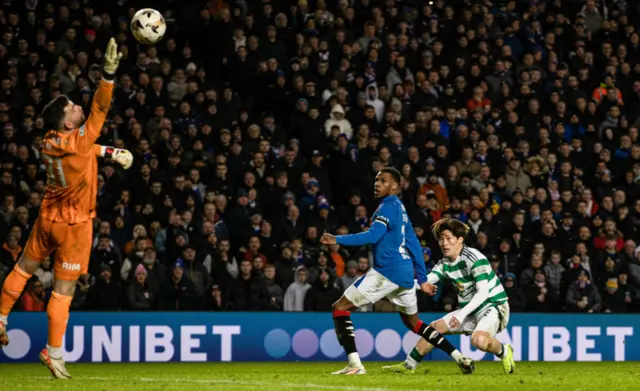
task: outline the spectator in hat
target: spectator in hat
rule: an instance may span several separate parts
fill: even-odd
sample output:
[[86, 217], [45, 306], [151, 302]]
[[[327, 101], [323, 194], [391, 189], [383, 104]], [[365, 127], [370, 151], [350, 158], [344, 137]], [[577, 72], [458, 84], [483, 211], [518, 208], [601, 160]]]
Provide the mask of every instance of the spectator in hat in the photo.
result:
[[608, 313], [623, 313], [627, 312], [627, 304], [625, 301], [625, 293], [619, 289], [618, 278], [607, 279], [603, 292], [603, 312]]
[[125, 300], [119, 281], [113, 278], [112, 269], [108, 264], [101, 264], [99, 273], [95, 283], [89, 289], [87, 301], [87, 307], [96, 311], [118, 311], [122, 310], [125, 303]]
[[196, 287], [191, 279], [187, 276], [187, 272], [186, 268], [188, 267], [182, 259], [178, 259], [172, 266], [171, 271], [171, 286], [160, 294], [163, 294], [162, 303], [163, 309], [173, 311], [193, 311], [201, 308], [203, 301], [203, 297], [196, 291]]
[[382, 121], [384, 116], [385, 110], [385, 106], [383, 101], [379, 99], [379, 93], [377, 83], [373, 83], [368, 85], [366, 89], [365, 98], [365, 104], [374, 108], [377, 120]]
[[353, 129], [351, 123], [347, 120], [345, 115], [345, 111], [342, 105], [336, 103], [331, 109], [331, 114], [330, 118], [326, 120], [324, 127], [326, 136], [330, 138], [333, 125], [334, 126], [339, 126], [339, 134], [344, 134], [349, 141], [353, 135]]
[[[325, 196], [319, 196], [316, 201], [316, 204], [312, 210], [314, 213], [310, 216], [309, 224], [315, 227], [320, 232], [333, 232], [338, 226], [338, 219], [329, 202]], [[357, 214], [357, 207], [356, 212]]]
[[146, 311], [158, 309], [157, 305], [158, 297], [159, 292], [152, 290], [149, 286], [147, 282], [148, 273], [142, 264], [139, 264], [134, 271], [134, 279], [129, 284], [127, 290], [127, 300], [129, 308], [136, 311]]
[[300, 198], [298, 206], [303, 216], [308, 216], [309, 212], [311, 208], [315, 203], [320, 190], [320, 183], [315, 178], [311, 178], [307, 184], [303, 194]]
[[307, 281], [308, 275], [306, 268], [300, 264], [295, 271], [295, 279], [293, 283], [288, 286], [284, 298], [283, 310], [286, 312], [305, 311], [305, 298], [307, 293], [311, 286]]
[[573, 312], [590, 313], [599, 312], [602, 308], [602, 299], [596, 287], [591, 283], [589, 273], [582, 269], [578, 274], [578, 278], [568, 289], [566, 298], [567, 310]]

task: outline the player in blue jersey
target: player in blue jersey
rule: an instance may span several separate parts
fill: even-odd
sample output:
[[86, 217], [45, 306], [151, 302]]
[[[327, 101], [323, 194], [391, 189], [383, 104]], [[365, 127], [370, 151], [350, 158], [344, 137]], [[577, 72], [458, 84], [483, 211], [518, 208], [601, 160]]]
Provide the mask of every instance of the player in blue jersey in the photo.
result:
[[416, 289], [416, 281], [422, 291], [433, 296], [437, 288], [428, 282], [422, 249], [413, 229], [402, 201], [396, 196], [400, 191], [401, 174], [393, 168], [385, 168], [376, 175], [374, 190], [376, 198], [381, 200], [380, 205], [372, 217], [372, 224], [368, 231], [356, 234], [336, 236], [326, 233], [321, 238], [321, 244], [338, 244], [349, 246], [371, 245], [374, 257], [374, 267], [354, 282], [333, 306], [333, 316], [337, 338], [347, 353], [349, 366], [332, 374], [360, 375], [366, 373], [356, 349], [354, 328], [350, 316], [350, 311], [368, 304], [374, 303], [385, 297], [395, 304], [405, 325], [417, 334], [448, 354], [463, 368], [473, 362], [461, 354], [437, 330], [421, 321], [418, 316]]

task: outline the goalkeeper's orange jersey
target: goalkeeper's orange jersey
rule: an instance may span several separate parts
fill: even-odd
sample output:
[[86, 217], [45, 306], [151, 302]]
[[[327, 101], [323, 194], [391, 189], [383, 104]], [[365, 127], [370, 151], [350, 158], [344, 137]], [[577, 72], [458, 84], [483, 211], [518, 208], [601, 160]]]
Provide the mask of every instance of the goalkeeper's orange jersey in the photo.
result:
[[113, 82], [101, 80], [92, 102], [91, 111], [85, 123], [79, 128], [69, 132], [64, 132], [52, 130], [45, 135], [42, 157], [47, 173], [47, 185], [40, 211], [39, 217], [48, 220], [73, 224], [86, 221], [95, 217], [98, 167], [95, 142], [100, 134], [110, 108], [114, 86]]

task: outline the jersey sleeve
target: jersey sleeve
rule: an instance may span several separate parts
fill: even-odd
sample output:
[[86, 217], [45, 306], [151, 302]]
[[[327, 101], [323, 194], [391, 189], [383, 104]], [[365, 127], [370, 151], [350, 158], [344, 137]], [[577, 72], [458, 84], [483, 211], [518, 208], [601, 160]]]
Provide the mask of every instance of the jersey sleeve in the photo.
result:
[[371, 226], [368, 231], [356, 234], [336, 236], [336, 243], [341, 245], [350, 246], [358, 246], [377, 243], [382, 237], [392, 226], [393, 216], [393, 208], [389, 207], [388, 205], [382, 204], [373, 216], [373, 220]]
[[430, 273], [429, 273], [427, 277], [427, 281], [432, 284], [434, 284], [442, 280], [444, 280], [443, 265], [443, 260], [440, 260], [432, 269]]
[[384, 225], [386, 230], [391, 230], [396, 220], [400, 218], [398, 210], [389, 204], [382, 204], [376, 213], [374, 217], [372, 225], [375, 223], [379, 223]]
[[101, 157], [102, 155], [102, 146], [98, 144], [94, 144], [93, 147], [94, 153], [96, 157]]
[[102, 79], [92, 101], [90, 114], [84, 124], [73, 132], [69, 140], [69, 148], [78, 154], [83, 155], [89, 154], [92, 150], [95, 142], [100, 135], [103, 126], [110, 108], [113, 94], [114, 83], [106, 80]]
[[474, 262], [471, 267], [471, 274], [476, 282], [486, 280], [488, 281], [491, 270], [491, 266], [486, 258], [482, 258]]

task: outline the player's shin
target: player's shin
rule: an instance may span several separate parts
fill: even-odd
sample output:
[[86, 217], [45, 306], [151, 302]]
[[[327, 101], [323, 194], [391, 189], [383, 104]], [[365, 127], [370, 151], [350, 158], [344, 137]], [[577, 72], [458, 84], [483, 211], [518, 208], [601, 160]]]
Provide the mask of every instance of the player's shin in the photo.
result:
[[333, 310], [333, 316], [336, 334], [339, 342], [347, 354], [350, 367], [358, 367], [362, 366], [356, 347], [355, 338], [355, 331], [351, 320], [349, 311]]
[[415, 326], [413, 330], [415, 333], [419, 335], [436, 348], [443, 351], [449, 355], [457, 362], [464, 357], [444, 336], [443, 336], [432, 326], [428, 325], [421, 321], [419, 321]]
[[6, 324], [9, 313], [18, 299], [21, 295], [28, 281], [32, 276], [24, 271], [16, 264], [13, 270], [6, 279], [2, 288], [2, 292], [0, 296], [0, 322]]
[[62, 357], [62, 349], [61, 351], [63, 337], [65, 333], [69, 316], [69, 310], [73, 297], [60, 294], [56, 292], [53, 292], [47, 307], [47, 312], [49, 323], [48, 343], [47, 347], [50, 357], [54, 359], [58, 359]]

